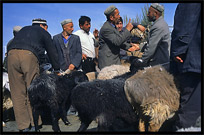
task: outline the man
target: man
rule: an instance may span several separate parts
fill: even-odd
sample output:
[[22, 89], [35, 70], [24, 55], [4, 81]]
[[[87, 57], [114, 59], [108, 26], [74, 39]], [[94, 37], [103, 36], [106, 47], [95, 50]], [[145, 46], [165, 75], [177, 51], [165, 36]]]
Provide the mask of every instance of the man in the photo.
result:
[[[6, 51], [4, 60], [3, 65], [3, 70], [4, 72], [8, 72], [7, 67], [7, 53]], [[22, 27], [20, 26], [14, 26], [13, 29], [13, 36], [15, 37], [17, 33], [21, 30]], [[13, 40], [13, 38], [8, 42], [7, 47], [8, 49], [8, 47]]]
[[82, 69], [84, 73], [93, 72], [95, 72], [96, 71], [95, 66], [96, 68], [95, 59], [96, 61], [96, 56], [95, 47], [99, 46], [98, 45], [98, 41], [95, 39], [94, 35], [90, 32], [91, 22], [90, 24], [91, 20], [88, 16], [81, 16], [79, 20], [79, 24], [80, 30], [79, 30], [72, 34], [78, 35], [80, 38], [81, 45], [82, 49]]
[[[132, 36], [131, 39], [130, 38], [127, 42], [131, 44], [132, 45], [138, 46], [137, 47], [136, 51], [137, 50], [141, 49], [140, 48], [139, 45], [137, 41], [140, 39], [134, 36]], [[123, 20], [121, 16], [116, 24], [116, 27], [120, 33], [124, 30], [122, 29], [125, 29], [125, 27], [123, 27]], [[120, 50], [120, 59], [127, 59], [127, 52], [125, 50], [121, 49]], [[143, 33], [145, 31], [145, 27], [137, 23], [133, 23], [131, 24], [135, 27], [133, 28], [139, 28]]]
[[174, 28], [172, 32], [171, 49], [170, 53], [171, 55], [171, 60], [170, 67], [171, 71], [177, 78], [180, 88], [180, 105], [179, 109], [177, 113], [177, 119], [175, 124], [174, 131], [182, 128], [188, 128], [195, 125], [198, 118], [201, 114], [201, 49], [201, 10], [201, 3], [179, 3], [176, 10], [174, 18]]
[[150, 29], [149, 35], [148, 36], [147, 45], [142, 56], [140, 60], [142, 61], [144, 67], [145, 66], [152, 66], [160, 64], [163, 64], [168, 70], [169, 55], [169, 51], [168, 49], [170, 45], [170, 34], [168, 26], [168, 24], [167, 24], [162, 16], [162, 12], [164, 11], [164, 7], [161, 5], [157, 3], [152, 3], [148, 11], [147, 18], [148, 16], [149, 21], [152, 21], [153, 23]]
[[[47, 51], [49, 57], [52, 65], [55, 70], [59, 70], [58, 61], [58, 55], [55, 47], [52, 42], [51, 35], [47, 31], [47, 21], [42, 19], [33, 19], [32, 22], [32, 26], [26, 26], [22, 28], [14, 38], [8, 47], [8, 73], [11, 92], [11, 96], [13, 103], [15, 118], [17, 123], [18, 129], [22, 132], [26, 132], [34, 129], [34, 125], [33, 120], [32, 111], [28, 97], [27, 93], [27, 89], [30, 85], [31, 81], [39, 74], [39, 64], [42, 64], [45, 56], [45, 51]], [[38, 124], [42, 124], [41, 120]], [[30, 130], [30, 125], [32, 127]]]
[[113, 64], [117, 64], [119, 65], [121, 64], [119, 56], [120, 50], [120, 48], [131, 51], [135, 51], [136, 49], [136, 47], [129, 44], [125, 44], [125, 40], [126, 42], [131, 36], [130, 30], [134, 27], [133, 26], [130, 22], [130, 20], [123, 32], [119, 33], [115, 26], [119, 19], [120, 18], [119, 11], [115, 6], [109, 6], [104, 12], [105, 16], [106, 14], [107, 21], [105, 22], [100, 30], [99, 37], [99, 46], [100, 44], [99, 51], [99, 56], [98, 60], [99, 64], [99, 69], [101, 69], [107, 66], [109, 66]]
[[65, 19], [67, 20], [63, 20], [61, 23], [63, 30], [62, 32], [58, 34], [53, 37], [53, 41], [57, 49], [57, 51], [59, 55], [60, 68], [62, 71], [71, 70], [69, 71], [77, 70], [81, 68], [81, 64], [82, 52], [81, 45], [79, 37], [80, 36], [74, 35], [72, 33], [74, 29], [73, 27], [73, 23], [71, 19]]

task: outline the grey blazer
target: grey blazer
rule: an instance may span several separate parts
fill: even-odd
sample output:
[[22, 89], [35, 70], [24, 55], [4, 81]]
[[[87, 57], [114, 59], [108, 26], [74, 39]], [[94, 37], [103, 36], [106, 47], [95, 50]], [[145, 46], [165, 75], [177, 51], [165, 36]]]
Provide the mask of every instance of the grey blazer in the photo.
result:
[[[69, 44], [68, 46], [69, 50], [69, 54], [70, 64], [73, 64], [75, 67], [75, 69], [80, 69], [81, 67], [82, 51], [81, 45], [80, 41], [79, 36], [75, 35], [72, 34], [69, 40]], [[64, 71], [69, 68], [67, 67], [70, 65], [66, 65], [66, 64], [63, 52], [62, 48], [63, 49], [61, 45], [64, 45], [64, 42], [62, 37], [62, 33], [61, 33], [59, 34], [58, 34], [53, 37], [53, 41], [55, 45], [58, 52], [60, 65], [60, 69], [62, 69]]]
[[169, 62], [169, 54], [170, 38], [170, 34], [169, 29], [167, 24], [161, 15], [153, 24], [150, 29], [148, 41], [147, 48], [146, 48], [142, 57], [142, 60], [147, 63], [147, 64], [152, 66], [155, 65], [164, 63]]
[[105, 67], [105, 66], [109, 66], [113, 64], [121, 64], [119, 56], [120, 52], [120, 48], [122, 48], [126, 50], [130, 48], [132, 46], [126, 42], [124, 41], [126, 41], [131, 37], [131, 33], [126, 29], [121, 33], [115, 28], [112, 26], [110, 22], [106, 21], [100, 30], [99, 37], [99, 46], [100, 44], [99, 51], [99, 55], [98, 59], [99, 69], [101, 69]]

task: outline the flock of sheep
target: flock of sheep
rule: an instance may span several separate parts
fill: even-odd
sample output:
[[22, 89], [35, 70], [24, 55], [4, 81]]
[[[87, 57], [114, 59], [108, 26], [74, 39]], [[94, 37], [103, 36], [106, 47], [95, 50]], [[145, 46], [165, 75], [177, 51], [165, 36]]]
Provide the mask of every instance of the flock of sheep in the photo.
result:
[[56, 132], [61, 132], [57, 121], [61, 118], [66, 125], [69, 125], [70, 123], [66, 115], [71, 104], [77, 111], [81, 122], [80, 128], [77, 131], [85, 131], [93, 120], [96, 120], [98, 124], [97, 131], [127, 131], [150, 132], [155, 132], [159, 131], [163, 123], [174, 115], [179, 107], [179, 92], [175, 83], [173, 76], [171, 75], [160, 65], [151, 67], [138, 69], [133, 67], [130, 71], [130, 64], [125, 65], [114, 65], [106, 67], [99, 72], [92, 72], [85, 74], [80, 71], [76, 71], [60, 76], [52, 73], [50, 74], [43, 73], [34, 80], [32, 82], [28, 90], [30, 102], [33, 109], [34, 123], [35, 123], [36, 131], [39, 131], [37, 124], [41, 109], [43, 106], [47, 106], [51, 109], [52, 123], [52, 129]]

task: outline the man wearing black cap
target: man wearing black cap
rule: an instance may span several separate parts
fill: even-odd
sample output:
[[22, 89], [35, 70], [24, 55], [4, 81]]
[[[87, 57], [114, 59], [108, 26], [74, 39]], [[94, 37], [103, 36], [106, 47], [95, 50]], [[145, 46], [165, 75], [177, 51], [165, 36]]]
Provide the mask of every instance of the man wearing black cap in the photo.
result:
[[160, 64], [163, 64], [168, 70], [169, 54], [170, 38], [170, 34], [169, 30], [168, 25], [165, 21], [162, 15], [163, 10], [164, 12], [164, 7], [158, 3], [152, 3], [150, 7], [147, 16], [149, 20], [149, 21], [153, 22], [152, 26], [150, 27], [150, 31], [148, 36], [147, 45], [142, 56], [140, 60], [141, 60], [143, 64], [141, 65], [146, 66], [152, 66]]
[[134, 51], [138, 48], [135, 46], [131, 46], [130, 44], [126, 44], [125, 41], [127, 41], [131, 36], [130, 30], [134, 27], [133, 26], [130, 22], [127, 24], [125, 29], [120, 33], [115, 26], [119, 19], [120, 18], [119, 11], [115, 6], [109, 6], [104, 12], [105, 16], [106, 14], [107, 21], [105, 22], [100, 30], [99, 37], [99, 46], [100, 44], [99, 50], [99, 54], [98, 59], [99, 69], [101, 69], [107, 66], [114, 64], [120, 65], [121, 64], [119, 56], [120, 50], [120, 48], [131, 51]]
[[[32, 81], [39, 73], [39, 65], [44, 63], [45, 51], [46, 51], [49, 57], [50, 61], [52, 65], [55, 70], [59, 70], [58, 55], [55, 47], [52, 42], [51, 35], [47, 31], [47, 24], [46, 20], [38, 19], [34, 19], [32, 22], [32, 26], [26, 26], [22, 28], [14, 38], [8, 47], [8, 73], [11, 92], [11, 96], [13, 103], [15, 118], [17, 123], [18, 129], [22, 132], [34, 131], [34, 124], [33, 120], [32, 111], [28, 97], [27, 93], [27, 89]], [[40, 120], [38, 124], [42, 124]]]

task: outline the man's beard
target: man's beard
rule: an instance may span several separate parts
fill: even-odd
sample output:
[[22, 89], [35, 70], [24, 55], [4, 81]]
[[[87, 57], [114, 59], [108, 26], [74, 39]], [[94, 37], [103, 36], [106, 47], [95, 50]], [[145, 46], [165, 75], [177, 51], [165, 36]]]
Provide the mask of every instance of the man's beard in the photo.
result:
[[153, 21], [153, 23], [156, 19], [156, 16], [154, 16], [151, 18], [148, 17], [149, 22]]

